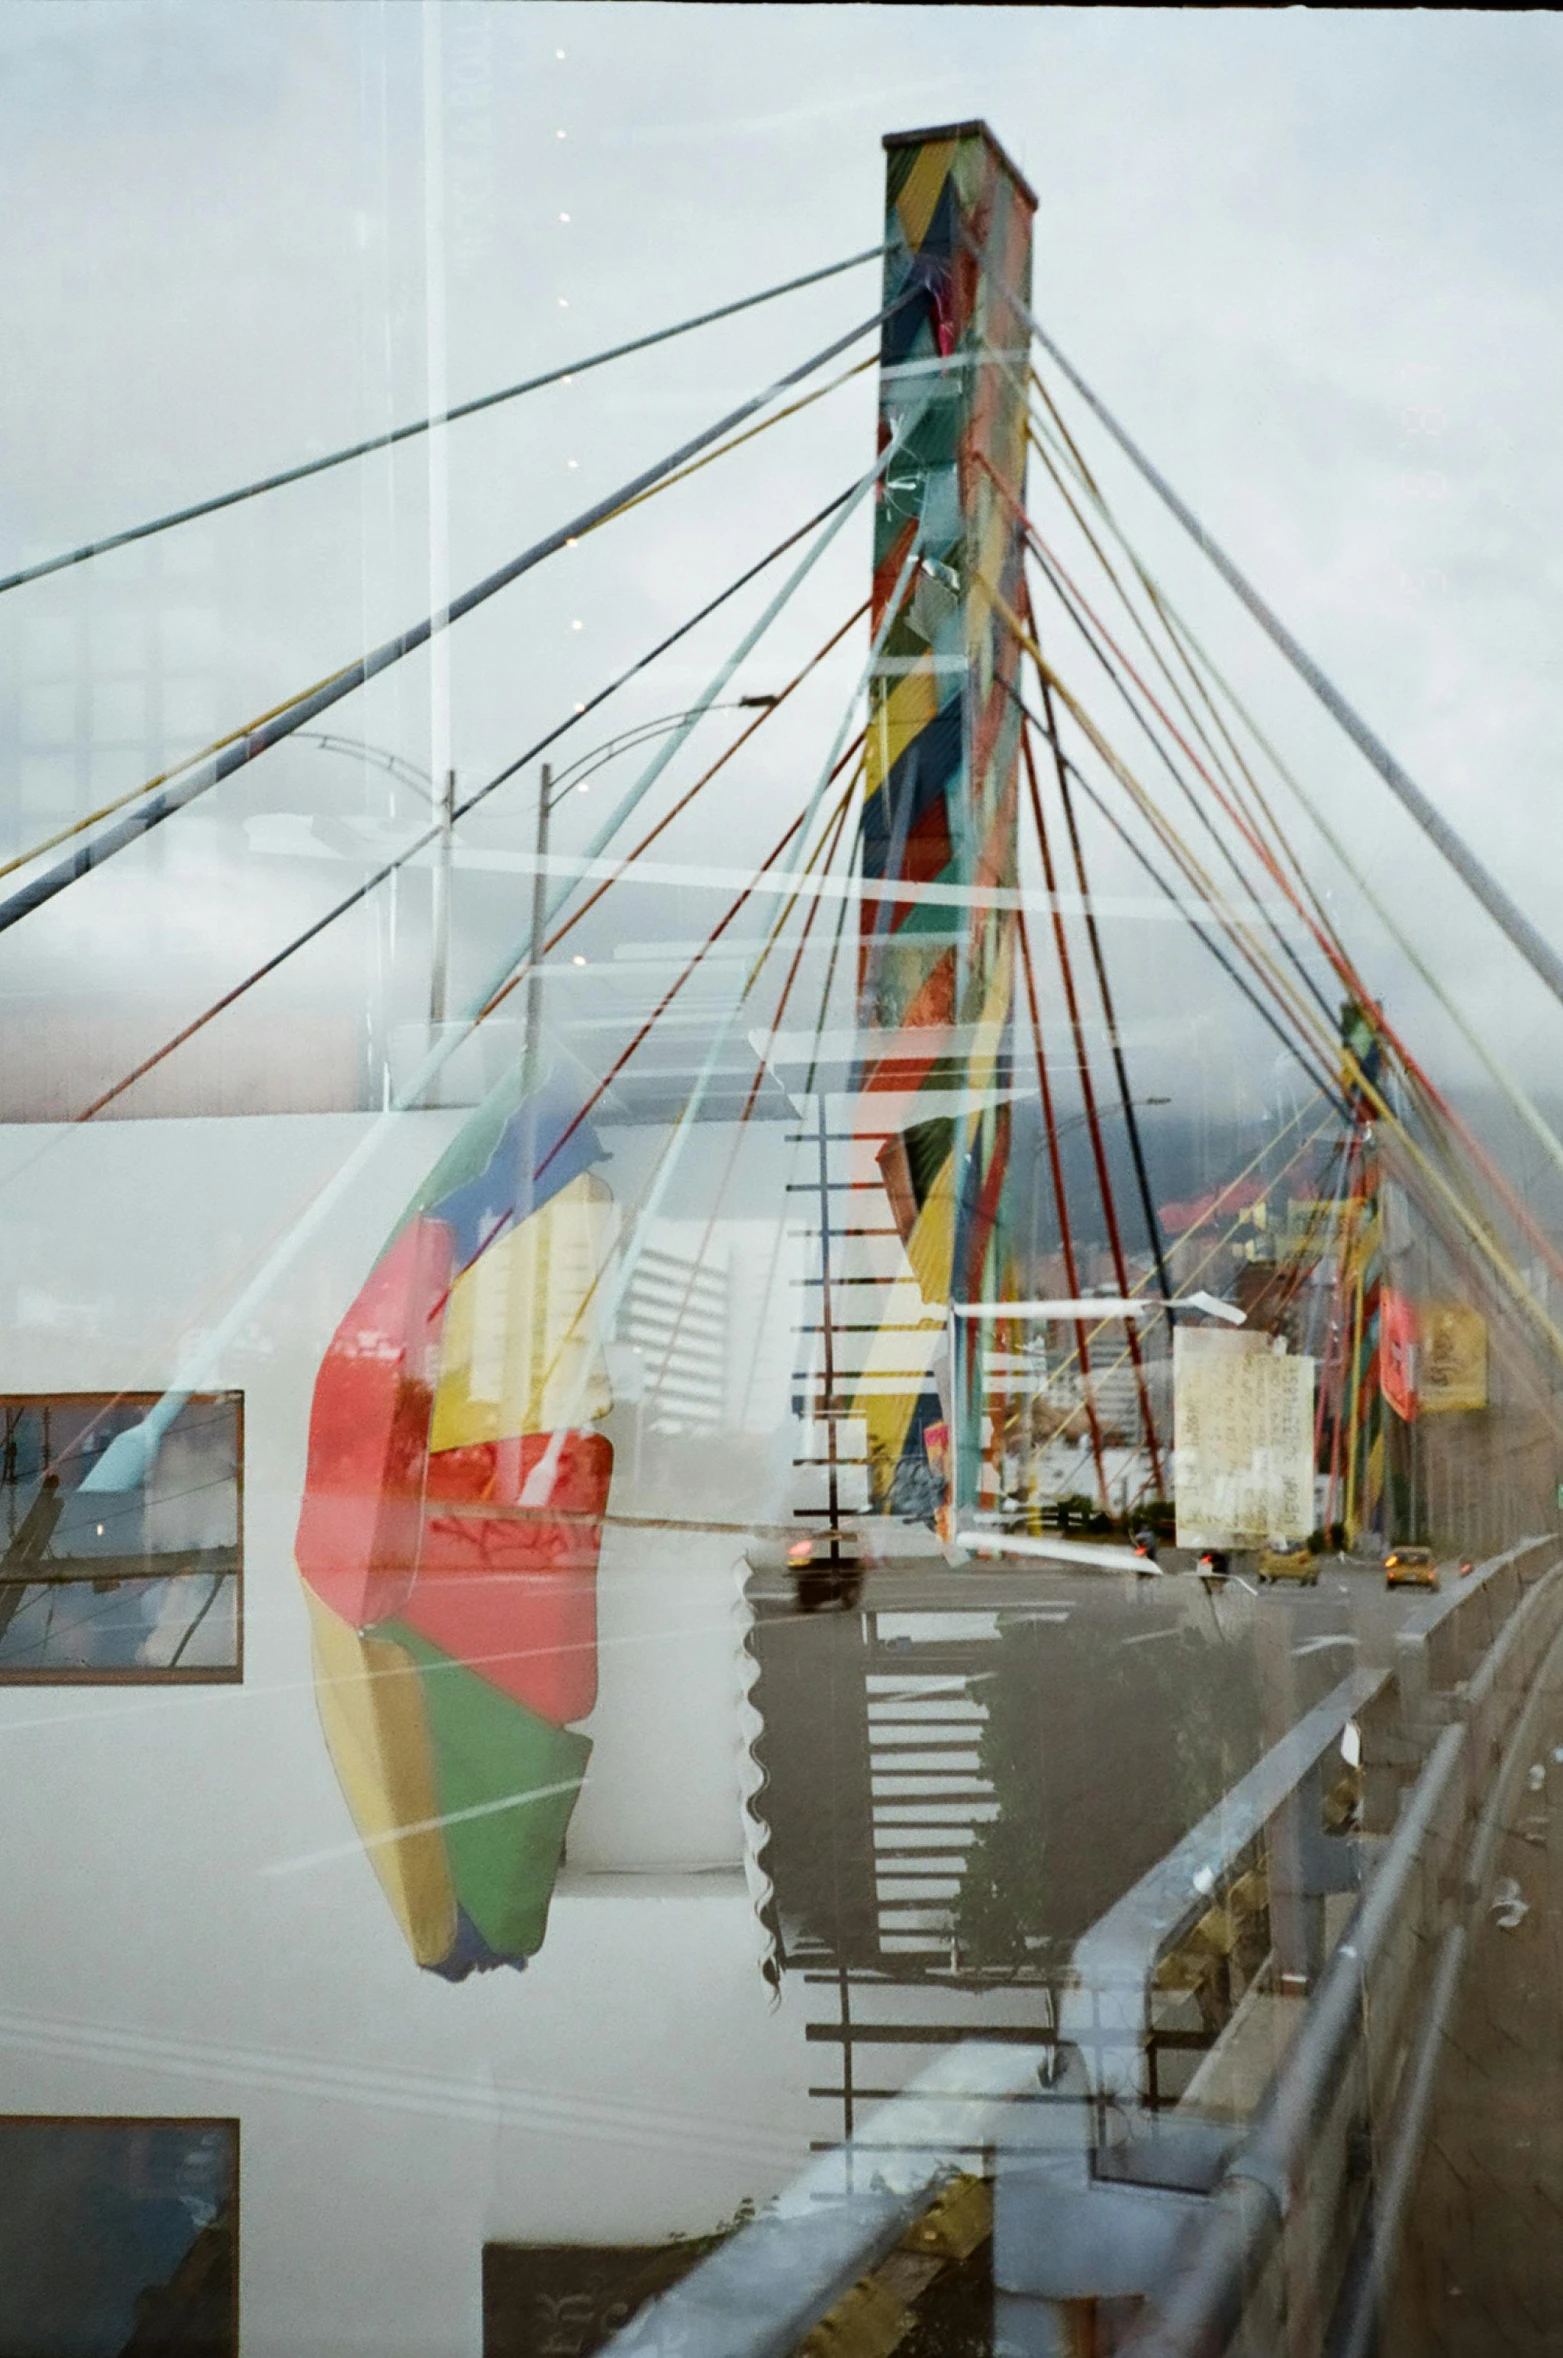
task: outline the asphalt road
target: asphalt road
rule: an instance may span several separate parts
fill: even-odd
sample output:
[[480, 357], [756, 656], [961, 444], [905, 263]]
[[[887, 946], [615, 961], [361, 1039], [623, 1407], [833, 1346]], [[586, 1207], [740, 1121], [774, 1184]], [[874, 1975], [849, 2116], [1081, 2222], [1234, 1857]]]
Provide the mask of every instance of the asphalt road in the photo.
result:
[[[1317, 1587], [1228, 1585], [1213, 1595], [1188, 1568], [1150, 1576], [1013, 1564], [892, 1563], [868, 1571], [856, 1610], [800, 1614], [786, 1574], [758, 1575], [749, 1592], [758, 1616], [752, 1643], [762, 1670], [753, 1698], [765, 1725], [755, 1749], [768, 1778], [763, 1807], [772, 1838], [767, 1857], [784, 1923], [847, 1962], [876, 1964], [875, 1851], [884, 1870], [887, 1780], [895, 1745], [965, 1743], [964, 1769], [990, 1789], [997, 1810], [966, 1848], [956, 1911], [964, 1947], [990, 1964], [1019, 1961], [1037, 1939], [1069, 1944], [1175, 1843], [1286, 1730], [1355, 1667], [1389, 1665], [1396, 1633], [1427, 1592], [1387, 1590], [1381, 1567], [1323, 1558]], [[904, 1671], [909, 1684], [936, 1682], [902, 1728], [885, 1690]], [[948, 1727], [917, 1732], [941, 1711], [939, 1680], [953, 1712]], [[937, 1753], [906, 1765], [936, 1772]]]

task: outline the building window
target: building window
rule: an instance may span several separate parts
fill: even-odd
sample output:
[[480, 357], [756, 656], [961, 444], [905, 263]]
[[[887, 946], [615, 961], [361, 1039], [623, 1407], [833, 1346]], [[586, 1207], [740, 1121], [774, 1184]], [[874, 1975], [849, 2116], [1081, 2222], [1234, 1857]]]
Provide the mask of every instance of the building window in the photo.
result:
[[0, 2347], [8, 2352], [107, 2353], [133, 2358], [178, 2352], [182, 2358], [230, 2358], [237, 2352], [238, 2122], [230, 2120], [0, 2117]]
[[0, 1395], [0, 1683], [195, 1681], [236, 1681], [242, 1676], [242, 1394], [224, 1393], [190, 1397], [169, 1427], [144, 1487], [97, 1492], [82, 1485], [112, 1439], [145, 1416], [157, 1394]]

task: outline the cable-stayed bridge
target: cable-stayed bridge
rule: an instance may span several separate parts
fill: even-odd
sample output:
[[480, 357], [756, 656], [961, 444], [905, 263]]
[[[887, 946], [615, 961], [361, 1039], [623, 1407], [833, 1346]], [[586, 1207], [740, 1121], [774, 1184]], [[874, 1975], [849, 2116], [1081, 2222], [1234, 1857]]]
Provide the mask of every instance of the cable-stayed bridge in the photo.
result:
[[[772, 1970], [835, 1978], [846, 2138], [857, 2135], [850, 2008], [874, 1993], [882, 2048], [915, 2048], [929, 1989], [950, 2008], [937, 2030], [973, 2070], [955, 1999], [1001, 1978], [1025, 1993], [1007, 2044], [1057, 2106], [1059, 2152], [998, 2172], [1017, 2346], [1358, 2347], [1384, 2309], [1465, 1950], [1460, 1911], [1487, 1904], [1499, 1813], [1551, 1664], [1557, 1331], [1537, 1269], [1563, 1276], [1556, 1242], [1369, 983], [1378, 944], [1397, 946], [1550, 1162], [1563, 1148], [1430, 963], [1421, 934], [1262, 728], [1137, 546], [1112, 472], [1127, 467], [1166, 508], [1547, 989], [1563, 998], [1559, 958], [1302, 649], [1062, 353], [1031, 306], [1031, 194], [985, 125], [892, 135], [881, 242], [571, 368], [632, 367], [637, 351], [837, 280], [847, 324], [654, 462], [400, 630], [12, 855], [0, 880], [0, 954], [285, 742], [397, 765], [428, 808], [255, 962], [49, 1113], [76, 1126], [132, 1115], [238, 1033], [249, 1001], [380, 896], [427, 885], [428, 1010], [383, 1043], [359, 1141], [237, 1283], [162, 1394], [97, 1457], [82, 1491], [109, 1502], [146, 1486], [173, 1424], [409, 1114], [467, 1109], [343, 1315], [318, 1372], [298, 1548], [333, 1760], [413, 1956], [450, 1979], [535, 1955], [545, 1919], [504, 1881], [515, 1861], [431, 1838], [506, 1804], [421, 1779], [372, 1682], [458, 1667], [541, 1728], [527, 1792], [556, 1799], [527, 1872], [558, 1867], [596, 1696], [596, 1551], [616, 1523], [728, 1532], [777, 1564], [800, 1525], [834, 1574], [852, 1536], [877, 1535], [860, 1662], [837, 1659], [853, 1622], [795, 1624], [762, 1570], [754, 1650]], [[1004, 1718], [981, 1666], [1017, 1596], [1047, 1626], [1032, 1560], [1190, 1523], [1196, 1452], [1174, 1386], [1227, 1313], [1289, 1366], [1303, 1472], [1278, 1535], [1367, 1562], [1398, 1542], [1484, 1563], [1397, 1655], [1382, 1628], [1294, 1625], [1304, 1646], [1388, 1651], [1389, 1667], [1294, 1694], [1295, 1721], [1233, 1778], [1187, 1889], [1177, 1840], [1072, 1941], [1018, 1907], [1029, 1787], [1007, 1809], [990, 1749]], [[811, 485], [791, 531], [694, 595], [687, 617], [475, 783], [433, 778], [350, 737], [352, 698], [515, 585], [872, 370], [880, 431], [844, 483]], [[1136, 1029], [1216, 1008], [1262, 1035], [1297, 1080], [1293, 1111], [1186, 1206], [1158, 1189], [1149, 1115], [1160, 1076]], [[741, 1426], [763, 1357], [783, 1365], [790, 1482], [716, 1516], [698, 1484], [648, 1519], [645, 1468], [603, 1437], [617, 1392], [685, 1441]], [[781, 2270], [808, 2297], [743, 2338], [718, 2299], [710, 2348], [790, 2348], [902, 2230], [952, 2155], [995, 2140], [919, 2130], [936, 2166], [860, 2217], [850, 2163], [825, 2261]], [[541, 391], [536, 377], [10, 572], [0, 594], [26, 598], [52, 575]], [[724, 797], [742, 803], [768, 729], [844, 657], [852, 677], [752, 862], [722, 857]], [[786, 1804], [789, 1713], [814, 1713], [844, 1771], [821, 1801], [842, 1855], [831, 1907], [816, 1904]], [[694, 700], [621, 726], [622, 700], [715, 621], [728, 647]], [[462, 879], [511, 879], [510, 937], [460, 984]], [[1111, 956], [1124, 879], [1188, 951], [1149, 980]], [[872, 561], [850, 612], [815, 613], [814, 586], [840, 535], [869, 528]], [[1232, 2060], [1268, 1997], [1305, 2010], [1274, 2073]], [[1393, 2062], [1356, 2052], [1369, 1969], [1395, 1974]], [[1199, 2098], [1223, 2067], [1252, 2097], [1253, 2134], [1213, 2133]], [[1321, 882], [1321, 842], [1380, 929], [1354, 941]], [[1220, 1933], [1257, 1951], [1213, 1996], [1189, 1956]], [[1131, 1976], [1101, 1929], [1138, 1892], [1150, 1913]], [[1133, 1807], [1106, 1777], [1084, 1805], [1107, 1857]], [[1403, 1946], [1438, 1950], [1427, 2019], [1406, 1998]], [[770, 1220], [764, 1265], [735, 1265], [725, 1219]], [[520, 796], [531, 839], [497, 847], [473, 822]], [[808, 653], [755, 690], [756, 667], [803, 617]], [[47, 1577], [29, 1555], [12, 1564], [8, 1634]], [[1354, 2255], [1344, 2273], [1303, 2257], [1301, 2220]], [[1363, 2078], [1351, 2122], [1334, 2121], [1331, 2072]], [[1048, 2261], [1044, 2194], [1080, 2233]], [[586, 965], [621, 986], [590, 1004], [569, 996]], [[696, 1165], [701, 1208], [668, 1226]], [[1164, 2323], [1133, 2308], [1176, 2284]], [[1021, 2034], [1047, 2030], [1042, 2078]], [[1360, 1917], [1324, 1906], [1361, 1885]]]

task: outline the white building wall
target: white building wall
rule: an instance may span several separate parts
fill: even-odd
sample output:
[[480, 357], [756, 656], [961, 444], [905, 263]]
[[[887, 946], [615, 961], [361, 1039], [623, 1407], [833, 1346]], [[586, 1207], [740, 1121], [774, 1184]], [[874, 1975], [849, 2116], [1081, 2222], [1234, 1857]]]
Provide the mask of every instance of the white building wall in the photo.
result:
[[[544, 1949], [524, 1976], [503, 1972], [452, 1988], [413, 1967], [357, 1841], [316, 1721], [303, 1603], [292, 1561], [313, 1373], [328, 1337], [402, 1206], [462, 1116], [402, 1116], [342, 1207], [208, 1380], [246, 1392], [246, 1673], [242, 1687], [0, 1689], [0, 2110], [239, 2115], [241, 2134], [241, 2299], [245, 2358], [471, 2358], [480, 2346], [479, 2247], [483, 2238], [628, 2241], [705, 2228], [783, 2183], [805, 2159], [807, 2065], [800, 2020], [789, 2006], [774, 2012], [757, 1967], [760, 1937], [738, 1868], [735, 1554], [731, 1539], [609, 1531], [600, 1576], [602, 1678], [592, 1768]], [[368, 1117], [331, 1115], [0, 1130], [0, 1389], [157, 1389], [191, 1329], [209, 1325], [367, 1128]]]

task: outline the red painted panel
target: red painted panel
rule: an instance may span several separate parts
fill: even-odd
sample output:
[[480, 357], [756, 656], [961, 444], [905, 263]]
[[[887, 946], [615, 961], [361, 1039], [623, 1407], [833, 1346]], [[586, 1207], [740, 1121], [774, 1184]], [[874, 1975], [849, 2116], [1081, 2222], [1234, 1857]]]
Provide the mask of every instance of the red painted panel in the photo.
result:
[[452, 1267], [449, 1231], [437, 1220], [422, 1216], [410, 1222], [376, 1266], [334, 1334], [320, 1367], [312, 1402], [307, 1473], [296, 1546], [299, 1571], [321, 1600], [357, 1629], [397, 1612], [415, 1574], [437, 1355]]
[[[400, 1619], [496, 1687], [560, 1726], [587, 1716], [596, 1701], [596, 1571], [613, 1458], [612, 1446], [596, 1432], [569, 1432], [562, 1436], [528, 1435], [431, 1454], [417, 1579], [400, 1612]], [[558, 1464], [545, 1501], [534, 1503], [523, 1496], [528, 1477], [557, 1439]]]
[[1420, 1324], [1417, 1308], [1411, 1300], [1386, 1286], [1381, 1293], [1380, 1322], [1380, 1378], [1384, 1398], [1403, 1421], [1415, 1421], [1419, 1411], [1417, 1360]]

